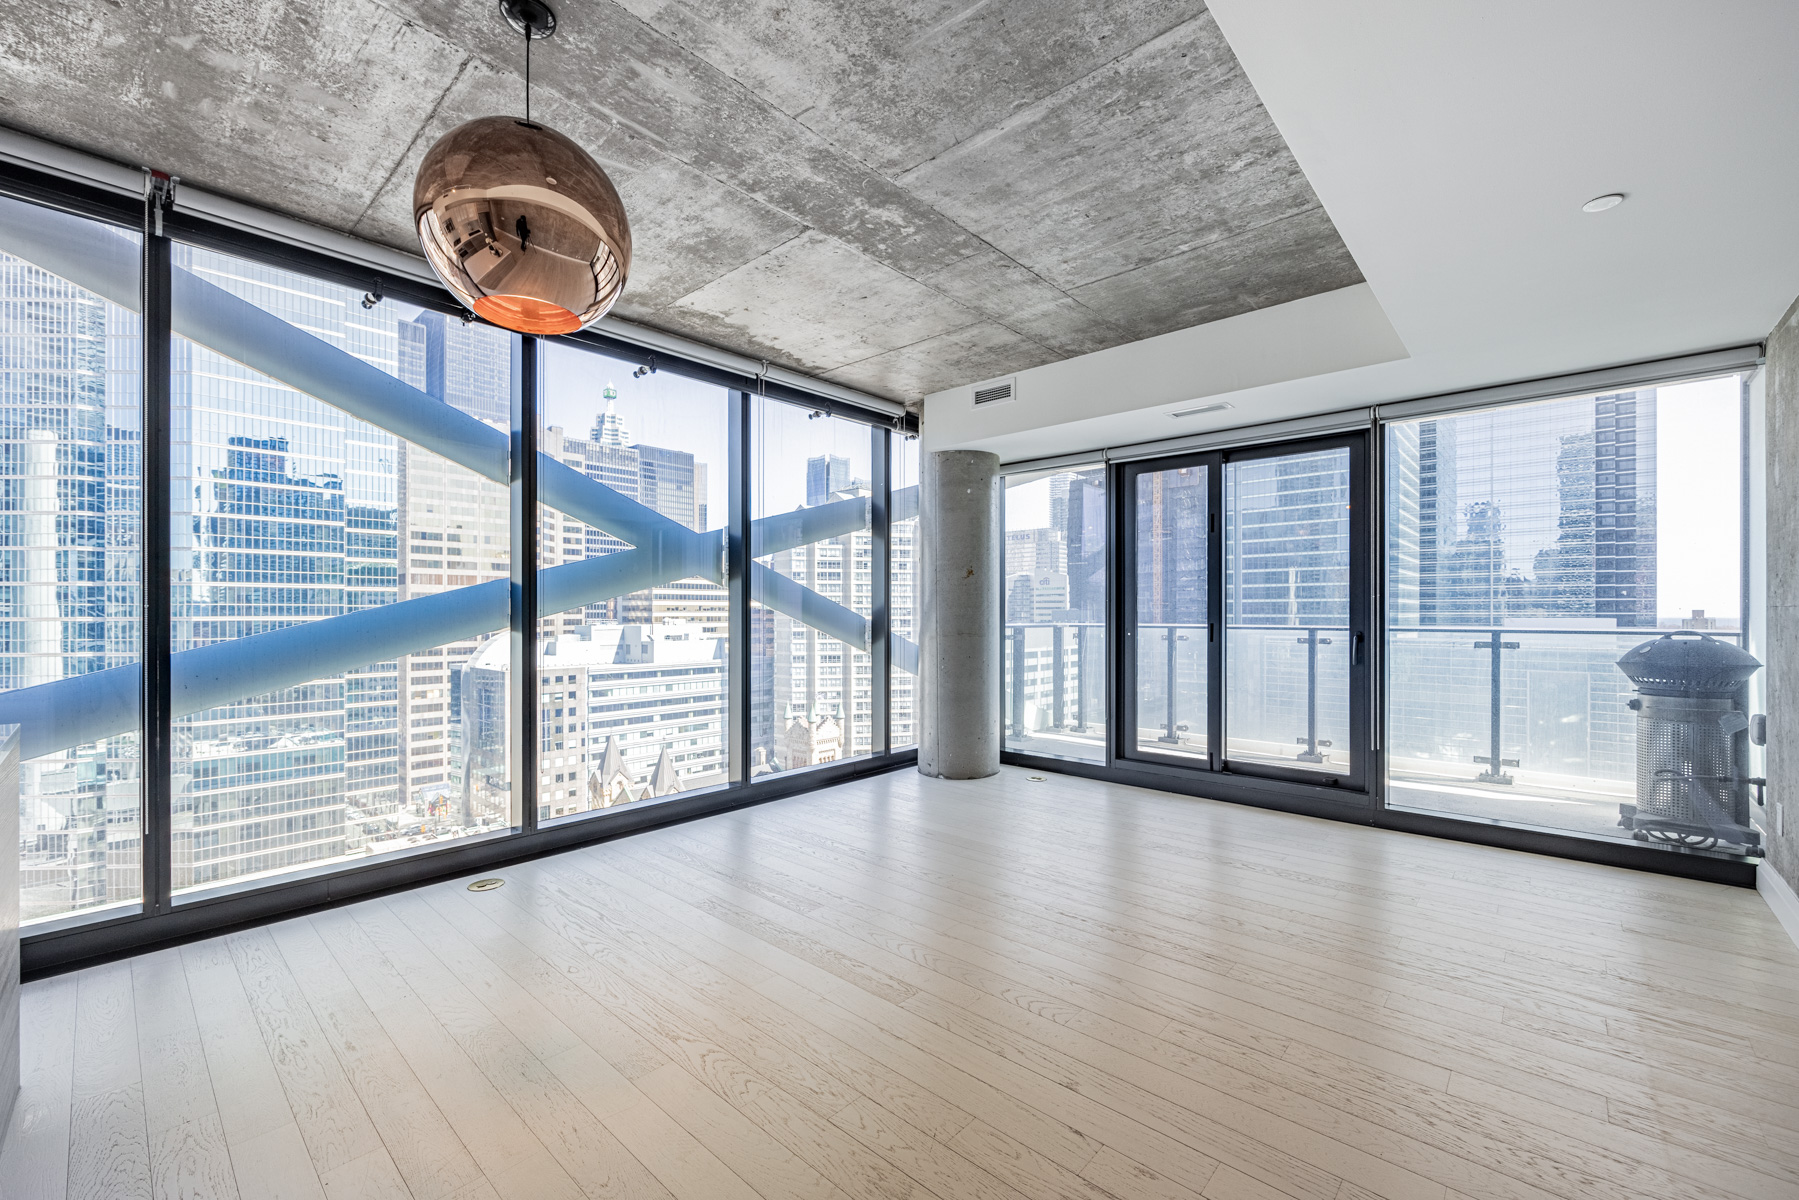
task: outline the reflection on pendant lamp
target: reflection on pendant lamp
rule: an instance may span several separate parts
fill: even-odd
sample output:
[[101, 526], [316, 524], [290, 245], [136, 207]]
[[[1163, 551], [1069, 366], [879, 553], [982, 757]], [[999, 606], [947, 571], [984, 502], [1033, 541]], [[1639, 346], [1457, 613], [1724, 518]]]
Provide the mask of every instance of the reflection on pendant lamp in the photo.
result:
[[526, 39], [526, 119], [492, 116], [469, 121], [446, 133], [424, 156], [414, 187], [414, 216], [425, 255], [440, 278], [468, 308], [497, 325], [529, 335], [570, 333], [605, 315], [622, 293], [630, 268], [631, 238], [625, 210], [608, 176], [588, 154], [567, 137], [530, 120], [530, 43], [554, 33], [555, 14], [539, 0], [500, 0], [501, 13]]

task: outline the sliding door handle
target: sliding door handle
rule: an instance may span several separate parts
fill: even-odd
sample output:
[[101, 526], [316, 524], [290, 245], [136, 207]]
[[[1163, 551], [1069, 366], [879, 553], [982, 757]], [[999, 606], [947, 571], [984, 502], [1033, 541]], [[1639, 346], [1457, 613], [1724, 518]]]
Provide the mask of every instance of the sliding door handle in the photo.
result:
[[1351, 665], [1356, 666], [1362, 665], [1363, 659], [1364, 634], [1359, 631], [1352, 634]]

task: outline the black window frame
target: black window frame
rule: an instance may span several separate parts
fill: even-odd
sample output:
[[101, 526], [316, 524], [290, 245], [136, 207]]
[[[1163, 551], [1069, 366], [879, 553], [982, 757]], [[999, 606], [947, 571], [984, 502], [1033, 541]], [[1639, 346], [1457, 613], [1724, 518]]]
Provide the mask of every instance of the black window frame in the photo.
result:
[[[1373, 755], [1371, 573], [1366, 430], [1130, 461], [1118, 465], [1114, 498], [1119, 571], [1113, 585], [1119, 650], [1116, 656], [1117, 692], [1123, 701], [1112, 741], [1113, 760], [1179, 771], [1294, 784], [1335, 793], [1343, 806], [1372, 808], [1376, 798], [1370, 781]], [[1231, 758], [1229, 743], [1230, 636], [1226, 619], [1224, 558], [1229, 540], [1224, 481], [1230, 465], [1336, 449], [1349, 451], [1350, 538], [1348, 635], [1351, 639], [1349, 678], [1349, 770], [1342, 774]], [[1158, 753], [1138, 743], [1137, 628], [1137, 481], [1145, 475], [1197, 466], [1206, 468], [1209, 521], [1207, 557], [1208, 693], [1208, 762]]]
[[916, 761], [915, 747], [893, 751], [885, 722], [890, 685], [886, 562], [876, 569], [870, 634], [876, 723], [873, 754], [753, 779], [746, 778], [750, 687], [747, 639], [751, 397], [757, 395], [869, 426], [874, 469], [870, 536], [877, 555], [889, 546], [891, 439], [919, 431], [916, 414], [898, 415], [757, 374], [741, 373], [594, 329], [553, 338], [515, 335], [512, 408], [512, 666], [516, 679], [536, 678], [536, 481], [544, 342], [552, 341], [726, 389], [730, 424], [726, 571], [730, 636], [726, 742], [731, 754], [729, 782], [691, 793], [539, 822], [536, 712], [533, 688], [515, 688], [513, 719], [520, 733], [513, 769], [520, 796], [512, 828], [365, 862], [323, 865], [171, 895], [169, 589], [150, 585], [168, 576], [170, 246], [179, 241], [477, 322], [441, 287], [170, 207], [157, 213], [150, 202], [18, 165], [0, 162], [0, 194], [144, 235], [143, 315], [145, 446], [142, 646], [144, 669], [143, 895], [140, 904], [79, 911], [34, 923], [20, 930], [21, 976], [27, 980], [457, 876], [908, 766]]
[[[1685, 852], [1539, 827], [1462, 818], [1388, 807], [1386, 791], [1387, 607], [1384, 452], [1386, 426], [1418, 415], [1404, 410], [1421, 401], [1396, 405], [1400, 413], [1363, 409], [1308, 421], [1306, 430], [1236, 429], [1199, 448], [1172, 443], [1162, 455], [1150, 447], [1094, 452], [1092, 462], [1107, 462], [1107, 742], [1103, 763], [1001, 748], [1002, 764], [1485, 845], [1752, 888], [1759, 860], [1721, 852]], [[1221, 559], [1223, 540], [1223, 464], [1347, 443], [1351, 446], [1351, 626], [1363, 632], [1360, 657], [1351, 666], [1351, 733], [1357, 764], [1350, 777], [1324, 781], [1317, 773], [1230, 762], [1223, 755], [1223, 689], [1228, 687], [1228, 664], [1220, 671], [1223, 637], [1213, 643], [1211, 765], [1135, 748], [1135, 670], [1126, 646], [1125, 617], [1135, 612], [1135, 480], [1147, 472], [1203, 462], [1213, 464], [1209, 485], [1220, 528], [1213, 538]], [[1604, 386], [1644, 386], [1723, 373], [1705, 362], [1684, 370], [1690, 359], [1672, 359], [1602, 373], [1641, 371], [1631, 383], [1608, 379]], [[1590, 390], [1581, 375], [1514, 385], [1528, 393], [1494, 402], [1552, 397], [1565, 390]], [[1071, 455], [1067, 466], [1026, 462], [1002, 466], [1002, 474], [1080, 469]], [[1222, 569], [1209, 574], [1210, 618], [1222, 622]], [[1743, 575], [1745, 628], [1749, 620], [1749, 572]], [[1747, 519], [1749, 476], [1745, 470], [1742, 485]], [[1748, 382], [1746, 376], [1742, 404], [1747, 430]], [[1489, 406], [1447, 404], [1443, 412]], [[1751, 523], [1744, 519], [1745, 563]]]

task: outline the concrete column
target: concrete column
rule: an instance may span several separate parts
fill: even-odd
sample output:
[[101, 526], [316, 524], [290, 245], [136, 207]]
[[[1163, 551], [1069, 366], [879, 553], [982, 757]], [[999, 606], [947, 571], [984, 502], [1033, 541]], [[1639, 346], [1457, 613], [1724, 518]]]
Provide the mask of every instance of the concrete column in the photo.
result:
[[1768, 863], [1792, 889], [1799, 891], [1799, 504], [1794, 503], [1799, 494], [1799, 304], [1793, 304], [1766, 342], [1766, 646], [1759, 651], [1767, 666], [1768, 745], [1766, 750]]
[[1001, 581], [1004, 541], [1001, 525], [999, 457], [976, 451], [944, 451], [922, 454], [917, 557], [921, 667], [918, 689], [919, 771], [930, 776], [955, 779], [981, 778], [998, 773], [1001, 741], [1002, 669]]

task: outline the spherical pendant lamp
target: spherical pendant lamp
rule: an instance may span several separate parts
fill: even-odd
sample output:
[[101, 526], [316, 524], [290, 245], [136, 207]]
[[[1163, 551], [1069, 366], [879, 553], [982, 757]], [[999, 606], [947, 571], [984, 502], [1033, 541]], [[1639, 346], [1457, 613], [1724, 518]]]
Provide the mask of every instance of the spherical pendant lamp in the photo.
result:
[[502, 15], [526, 37], [526, 119], [494, 116], [468, 121], [445, 134], [425, 155], [414, 186], [415, 219], [424, 253], [443, 282], [469, 309], [499, 326], [530, 335], [570, 333], [605, 315], [622, 293], [630, 267], [631, 238], [624, 208], [607, 174], [574, 141], [529, 119], [529, 43], [555, 32], [555, 14], [538, 0], [500, 0]]

